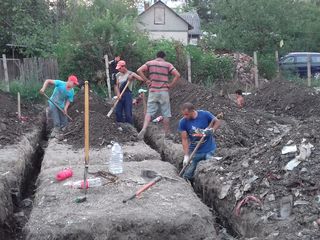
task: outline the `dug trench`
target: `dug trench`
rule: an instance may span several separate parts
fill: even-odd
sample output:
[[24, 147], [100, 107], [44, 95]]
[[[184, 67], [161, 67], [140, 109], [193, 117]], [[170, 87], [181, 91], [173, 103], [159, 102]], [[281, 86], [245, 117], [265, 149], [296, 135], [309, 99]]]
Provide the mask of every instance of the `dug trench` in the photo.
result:
[[23, 229], [29, 218], [32, 209], [36, 188], [36, 183], [41, 167], [43, 157], [47, 142], [47, 132], [44, 114], [40, 114], [37, 121], [38, 125], [37, 127], [34, 126], [32, 130], [24, 135], [19, 142], [0, 150], [2, 160], [6, 157], [6, 161], [1, 161], [2, 165], [2, 172], [0, 181], [2, 186], [0, 190], [1, 199], [0, 212], [5, 213], [1, 215], [0, 239], [14, 240], [19, 239], [24, 239]]
[[[221, 238], [230, 239], [319, 239], [318, 227], [319, 211], [319, 165], [320, 145], [317, 133], [320, 129], [320, 123], [317, 112], [319, 100], [319, 95], [313, 90], [299, 87], [287, 82], [278, 80], [266, 85], [264, 89], [247, 98], [247, 107], [240, 111], [229, 98], [219, 97], [217, 93], [198, 86], [184, 82], [171, 92], [172, 114], [171, 127], [175, 134], [174, 140], [165, 140], [160, 125], [154, 123], [149, 126], [145, 136], [145, 141], [160, 153], [163, 161], [169, 162], [180, 169], [183, 155], [179, 134], [176, 130], [180, 116], [180, 104], [187, 101], [194, 103], [198, 109], [204, 109], [223, 116], [221, 128], [216, 132], [216, 139], [218, 146], [214, 159], [200, 163], [195, 174], [194, 190], [204, 203], [214, 211], [217, 220], [223, 227], [217, 230]], [[135, 112], [135, 125], [139, 130], [142, 126], [143, 120], [142, 105]], [[292, 153], [282, 153], [282, 149], [288, 145], [297, 146], [298, 150]], [[295, 159], [302, 159], [293, 170], [284, 170]], [[305, 99], [311, 100], [315, 103], [301, 109], [300, 101], [305, 103]], [[306, 148], [310, 149], [309, 156], [301, 158]], [[272, 98], [264, 92], [272, 92]], [[297, 89], [291, 92], [284, 89]], [[294, 96], [299, 97], [297, 101]]]

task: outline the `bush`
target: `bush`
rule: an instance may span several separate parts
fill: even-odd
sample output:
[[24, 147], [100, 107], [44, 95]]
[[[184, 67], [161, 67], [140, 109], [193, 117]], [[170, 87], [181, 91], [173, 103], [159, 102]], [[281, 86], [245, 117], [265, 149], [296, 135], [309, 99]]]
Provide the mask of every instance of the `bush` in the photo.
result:
[[275, 55], [271, 53], [266, 53], [268, 54], [258, 54], [258, 63], [259, 73], [262, 77], [270, 80], [276, 77], [277, 71], [277, 65], [275, 59]]
[[232, 59], [225, 57], [219, 57], [211, 53], [207, 53], [198, 47], [193, 46], [189, 46], [188, 51], [191, 57], [192, 67], [192, 81], [195, 83], [201, 83], [206, 85], [210, 85], [212, 86], [214, 82], [227, 80], [232, 79], [233, 65]]

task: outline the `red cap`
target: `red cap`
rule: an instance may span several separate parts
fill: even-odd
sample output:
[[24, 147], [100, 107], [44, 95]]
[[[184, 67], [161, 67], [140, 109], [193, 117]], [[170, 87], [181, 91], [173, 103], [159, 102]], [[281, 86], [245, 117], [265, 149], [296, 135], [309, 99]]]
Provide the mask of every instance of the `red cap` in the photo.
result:
[[116, 68], [117, 70], [124, 66], [126, 66], [126, 62], [122, 60], [120, 60], [117, 64]]
[[68, 81], [70, 81], [74, 83], [75, 85], [79, 85], [77, 77], [75, 75], [71, 75], [68, 77]]

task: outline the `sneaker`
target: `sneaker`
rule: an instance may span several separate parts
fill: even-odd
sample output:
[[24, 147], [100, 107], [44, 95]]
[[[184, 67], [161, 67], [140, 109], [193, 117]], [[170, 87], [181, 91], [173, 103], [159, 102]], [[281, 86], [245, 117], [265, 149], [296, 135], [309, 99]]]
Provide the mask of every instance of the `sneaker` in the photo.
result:
[[138, 137], [139, 140], [143, 140], [144, 136], [146, 132], [146, 129], [142, 129], [139, 133], [137, 137]]

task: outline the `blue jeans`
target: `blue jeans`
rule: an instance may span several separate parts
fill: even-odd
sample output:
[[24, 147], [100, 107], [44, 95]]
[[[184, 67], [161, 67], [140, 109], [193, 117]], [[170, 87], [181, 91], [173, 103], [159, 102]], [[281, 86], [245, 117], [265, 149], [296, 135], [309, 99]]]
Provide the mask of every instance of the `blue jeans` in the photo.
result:
[[213, 157], [215, 150], [212, 151], [207, 153], [197, 153], [195, 154], [191, 163], [185, 171], [183, 175], [183, 178], [190, 180], [192, 180], [194, 175], [194, 173], [199, 162], [205, 160], [211, 159]]
[[[132, 95], [131, 91], [127, 90], [126, 91], [122, 96], [121, 100], [118, 103], [116, 107], [116, 121], [119, 122], [124, 122], [132, 124], [133, 123], [132, 110]], [[124, 116], [126, 117], [123, 117], [123, 113], [124, 111]]]
[[56, 128], [60, 129], [64, 127], [68, 124], [68, 120], [66, 116], [55, 106], [53, 104], [49, 104], [50, 114], [53, 121], [53, 127]]

